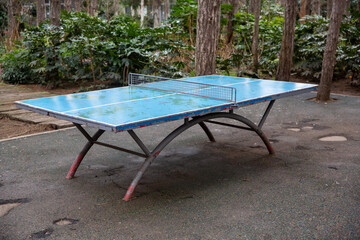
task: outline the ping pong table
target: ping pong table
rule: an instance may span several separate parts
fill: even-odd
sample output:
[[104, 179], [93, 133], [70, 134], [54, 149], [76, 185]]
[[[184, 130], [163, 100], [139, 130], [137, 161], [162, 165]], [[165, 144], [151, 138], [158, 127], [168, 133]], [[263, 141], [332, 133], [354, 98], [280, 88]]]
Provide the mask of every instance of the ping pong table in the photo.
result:
[[[17, 107], [72, 122], [88, 141], [72, 165], [66, 179], [74, 178], [75, 173], [84, 157], [94, 144], [100, 145], [146, 158], [129, 187], [123, 200], [129, 201], [136, 187], [147, 169], [165, 147], [175, 138], [186, 130], [196, 125], [200, 126], [211, 142], [216, 140], [206, 124], [211, 123], [255, 132], [262, 140], [270, 154], [275, 154], [271, 144], [261, 129], [276, 99], [287, 97], [312, 91], [317, 89], [318, 85], [277, 81], [213, 75], [177, 79], [173, 79], [137, 74], [129, 74], [129, 86], [96, 91], [19, 101], [16, 102]], [[163, 139], [152, 151], [148, 149], [133, 129], [149, 126], [175, 120], [183, 120], [182, 124]], [[99, 141], [98, 140], [105, 131], [120, 132], [127, 131], [143, 152], [138, 152]], [[269, 103], [260, 121], [256, 124], [243, 116], [236, 114], [233, 109], [268, 101]], [[91, 136], [83, 127], [83, 125], [96, 128], [96, 133]], [[240, 124], [234, 124], [219, 121], [218, 119], [234, 119]]]

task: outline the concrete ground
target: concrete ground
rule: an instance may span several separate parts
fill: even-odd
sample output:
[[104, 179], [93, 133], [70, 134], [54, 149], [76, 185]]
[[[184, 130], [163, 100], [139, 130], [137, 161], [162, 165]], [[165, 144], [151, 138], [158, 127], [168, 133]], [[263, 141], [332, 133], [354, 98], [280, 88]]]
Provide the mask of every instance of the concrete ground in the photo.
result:
[[[337, 101], [325, 104], [306, 100], [315, 95], [311, 93], [284, 99], [277, 101], [263, 129], [272, 142], [276, 152], [276, 156], [269, 156], [260, 139], [254, 133], [209, 124], [216, 138], [217, 143], [210, 143], [200, 127], [195, 127], [182, 134], [162, 152], [145, 174], [131, 202], [121, 201], [127, 188], [144, 159], [99, 146], [93, 147], [79, 168], [75, 179], [66, 181], [65, 177], [73, 161], [85, 143], [84, 137], [74, 128], [50, 133], [0, 142], [0, 239], [123, 239], [282, 239], [360, 239], [360, 97], [335, 96]], [[141, 129], [136, 131], [148, 146], [152, 147], [182, 122], [172, 122]], [[101, 140], [135, 149], [132, 139], [125, 133], [107, 133]], [[266, 106], [260, 104], [238, 110], [243, 115], [254, 120], [259, 119]], [[330, 136], [342, 136], [344, 141], [322, 141], [318, 139]]]

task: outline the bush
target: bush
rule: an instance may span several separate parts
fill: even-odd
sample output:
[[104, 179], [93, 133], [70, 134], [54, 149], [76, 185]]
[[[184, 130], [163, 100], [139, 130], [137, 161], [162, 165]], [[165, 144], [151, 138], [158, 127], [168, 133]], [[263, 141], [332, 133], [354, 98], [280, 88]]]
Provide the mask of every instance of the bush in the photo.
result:
[[4, 55], [0, 58], [0, 62], [3, 69], [2, 72], [2, 79], [3, 81], [11, 84], [15, 84], [34, 83], [33, 79], [34, 74], [31, 68], [28, 63], [29, 63], [28, 54], [29, 56], [28, 50], [24, 49], [18, 49]]
[[294, 57], [294, 69], [299, 75], [313, 79], [319, 79], [321, 72], [323, 56], [324, 51], [326, 42], [327, 32], [329, 21], [328, 19], [320, 16], [314, 16], [310, 17], [307, 17], [307, 21], [303, 24], [299, 23], [296, 26], [295, 36]]
[[[46, 84], [55, 87], [67, 82], [76, 82], [109, 80], [116, 85], [127, 85], [127, 75], [130, 71], [137, 72], [144, 71], [148, 73], [161, 72], [168, 75], [181, 75], [181, 70], [185, 65], [178, 61], [181, 53], [191, 48], [180, 41], [172, 40], [173, 32], [179, 32], [177, 28], [168, 26], [153, 29], [147, 28], [141, 29], [138, 23], [129, 17], [120, 16], [108, 22], [99, 18], [89, 16], [84, 13], [72, 13], [62, 12], [60, 28], [45, 23], [37, 27], [33, 27], [24, 31], [21, 54], [22, 58], [18, 59], [18, 50], [5, 54], [1, 63], [2, 68], [8, 68], [3, 74], [7, 73], [4, 79], [9, 82]], [[16, 69], [19, 73], [8, 74]], [[9, 77], [19, 74], [14, 80]], [[11, 64], [5, 61], [12, 58]], [[17, 66], [16, 59], [20, 60]]]
[[[307, 21], [303, 24], [298, 23], [296, 27], [295, 45], [294, 54], [294, 69], [299, 75], [307, 77], [313, 80], [319, 80], [321, 76], [321, 72], [323, 56], [326, 44], [327, 32], [329, 20], [320, 16], [307, 17]], [[360, 60], [359, 56], [360, 52], [360, 30], [357, 23], [356, 13], [344, 18], [341, 25], [340, 34], [336, 55], [336, 64], [334, 70], [334, 74], [343, 76], [348, 75], [352, 75], [360, 71]]]
[[[261, 16], [259, 23], [259, 46], [258, 52], [259, 58], [259, 70], [273, 76], [276, 70], [278, 59], [278, 54], [280, 50], [281, 44], [282, 26], [285, 18], [275, 15], [270, 20], [265, 16]], [[243, 12], [240, 12], [235, 15], [235, 31], [236, 35], [234, 39], [234, 51], [230, 60], [231, 64], [238, 69], [246, 69], [247, 67], [252, 65], [252, 56], [251, 49], [254, 21], [254, 15]]]

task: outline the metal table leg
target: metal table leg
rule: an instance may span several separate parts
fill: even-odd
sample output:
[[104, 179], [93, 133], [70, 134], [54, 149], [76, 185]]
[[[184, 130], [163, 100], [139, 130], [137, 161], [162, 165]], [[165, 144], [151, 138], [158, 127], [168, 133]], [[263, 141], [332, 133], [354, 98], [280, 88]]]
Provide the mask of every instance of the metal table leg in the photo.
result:
[[[210, 141], [215, 141], [214, 137], [204, 122], [208, 122], [216, 124], [220, 124], [226, 126], [253, 131], [261, 138], [267, 148], [269, 154], [274, 154], [274, 151], [269, 141], [261, 129], [262, 126], [274, 102], [271, 101], [258, 126], [257, 125], [245, 117], [235, 114], [231, 111], [227, 113], [225, 112], [221, 112], [211, 113], [206, 115], [193, 118], [192, 120], [186, 119], [183, 124], [172, 132], [157, 145], [154, 150], [150, 152], [145, 145], [132, 129], [128, 131], [128, 132], [144, 153], [140, 153], [130, 150], [104, 143], [97, 141], [100, 136], [104, 133], [104, 130], [99, 130], [91, 137], [80, 124], [75, 124], [79, 131], [88, 139], [88, 143], [86, 144], [73, 164], [66, 178], [70, 179], [74, 177], [75, 172], [86, 154], [93, 145], [97, 144], [146, 158], [143, 164], [130, 185], [124, 198], [125, 201], [129, 201], [136, 187], [147, 169], [165, 147], [174, 139], [184, 131], [198, 124], [200, 125], [207, 135]], [[236, 120], [248, 126], [247, 127], [239, 126], [231, 124], [218, 122], [212, 120], [212, 119], [225, 118]]]
[[145, 159], [145, 161], [136, 175], [127, 191], [125, 197], [122, 199], [125, 201], [129, 201], [139, 182], [147, 169], [164, 148], [174, 139], [183, 132], [188, 129], [197, 124], [203, 123], [203, 122], [211, 119], [222, 118], [227, 118], [236, 120], [243, 123], [249, 127], [249, 129], [257, 133], [257, 134], [262, 140], [266, 146], [270, 154], [274, 154], [274, 151], [269, 141], [265, 135], [259, 127], [255, 124], [246, 118], [236, 114], [232, 113], [216, 112], [218, 113], [211, 113], [203, 116], [197, 117], [189, 121], [185, 121], [184, 124], [179, 127], [172, 132], [159, 143], [151, 153], [150, 156]]
[[94, 143], [104, 132], [104, 130], [98, 130], [92, 137], [87, 134], [88, 133], [84, 134], [83, 132], [83, 128], [80, 125], [76, 124], [74, 125], [85, 135], [88, 140], [87, 144], [84, 147], [80, 153], [77, 158], [74, 162], [66, 178], [68, 179], [72, 179], [73, 178], [75, 173], [81, 162], [87, 153], [94, 144]]

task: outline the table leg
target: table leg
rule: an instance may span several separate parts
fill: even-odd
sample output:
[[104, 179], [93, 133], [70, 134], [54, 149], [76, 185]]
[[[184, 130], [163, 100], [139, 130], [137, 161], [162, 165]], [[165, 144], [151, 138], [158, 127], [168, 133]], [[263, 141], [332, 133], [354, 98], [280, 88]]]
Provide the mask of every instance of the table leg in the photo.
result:
[[236, 120], [243, 123], [249, 127], [249, 129], [257, 133], [257, 134], [262, 140], [266, 146], [270, 154], [274, 154], [275, 153], [269, 141], [265, 135], [259, 127], [251, 121], [239, 115], [232, 113], [216, 112], [218, 113], [211, 113], [203, 116], [197, 117], [189, 121], [185, 121], [184, 124], [179, 127], [172, 132], [160, 142], [146, 159], [130, 185], [123, 199], [125, 201], [129, 201], [139, 182], [147, 169], [165, 147], [174, 139], [183, 132], [188, 129], [197, 124], [203, 123], [203, 121], [219, 118], [227, 118]]
[[211, 142], [215, 142], [215, 139], [213, 135], [207, 126], [204, 122], [200, 122], [199, 124], [201, 127], [205, 132]]
[[72, 179], [74, 177], [74, 173], [75, 175], [77, 169], [81, 163], [81, 162], [87, 153], [94, 144], [94, 143], [104, 132], [104, 130], [98, 130], [91, 138], [91, 140], [89, 140], [80, 153], [77, 158], [74, 162], [69, 172], [68, 173], [66, 178], [68, 179]]

